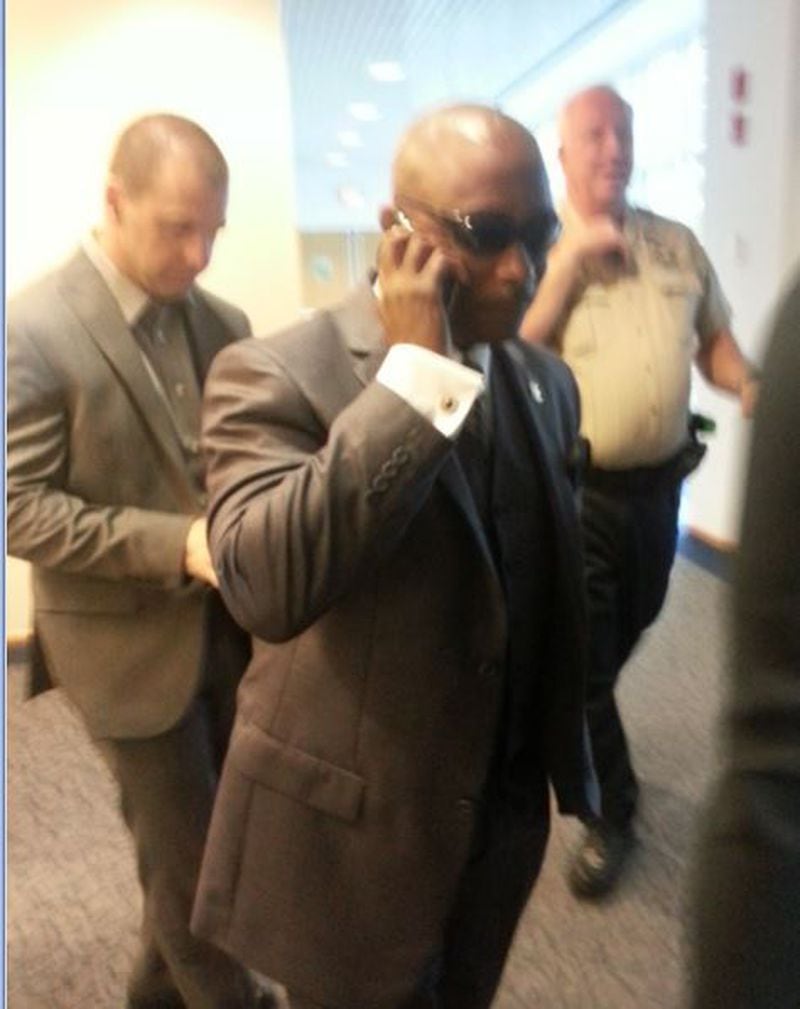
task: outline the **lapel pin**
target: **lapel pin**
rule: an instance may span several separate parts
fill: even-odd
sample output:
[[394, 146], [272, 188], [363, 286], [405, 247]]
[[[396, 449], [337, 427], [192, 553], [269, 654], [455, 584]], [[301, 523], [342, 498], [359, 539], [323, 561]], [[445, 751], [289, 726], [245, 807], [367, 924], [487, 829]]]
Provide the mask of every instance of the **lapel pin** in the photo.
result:
[[530, 380], [529, 385], [530, 391], [533, 398], [536, 402], [540, 404], [544, 403], [544, 396], [540, 384], [534, 380]]

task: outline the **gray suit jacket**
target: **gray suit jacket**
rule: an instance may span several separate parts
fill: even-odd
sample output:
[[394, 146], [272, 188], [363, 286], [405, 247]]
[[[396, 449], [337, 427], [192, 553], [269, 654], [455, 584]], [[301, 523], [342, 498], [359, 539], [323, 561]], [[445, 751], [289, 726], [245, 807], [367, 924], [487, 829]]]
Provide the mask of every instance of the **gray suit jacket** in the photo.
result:
[[[164, 731], [179, 719], [195, 692], [200, 672], [201, 620], [206, 590], [182, 576], [183, 547], [192, 517], [205, 512], [205, 496], [195, 489], [164, 401], [155, 388], [114, 298], [83, 251], [10, 301], [8, 317], [8, 550], [33, 564], [35, 650], [53, 681], [65, 688], [96, 737], [144, 736]], [[202, 381], [217, 350], [248, 333], [250, 328], [243, 312], [196, 288], [190, 311], [197, 372]]]
[[796, 1009], [800, 1004], [800, 673], [800, 353], [800, 277], [779, 314], [767, 357], [755, 420], [734, 593], [732, 692], [725, 721], [727, 747], [722, 776], [704, 817], [700, 855], [695, 870], [693, 897], [695, 971], [691, 1005], [700, 1009]]
[[[253, 660], [240, 686], [237, 719], [217, 799], [194, 916], [194, 927], [248, 964], [327, 1005], [395, 1004], [410, 990], [438, 945], [469, 850], [494, 747], [503, 698], [508, 616], [500, 580], [451, 443], [401, 398], [373, 379], [385, 350], [372, 294], [366, 285], [332, 316], [322, 315], [270, 340], [244, 342], [218, 356], [207, 384], [204, 427], [209, 466], [211, 542], [224, 596], [235, 617], [256, 636]], [[538, 454], [557, 537], [552, 647], [541, 659], [541, 708], [531, 734], [545, 724], [541, 746], [563, 810], [586, 812], [589, 775], [582, 706], [584, 639], [578, 531], [568, 459], [578, 431], [577, 394], [567, 367], [547, 352], [516, 345], [507, 354], [515, 388], [505, 390], [527, 415], [528, 442], [517, 455], [524, 467]]]

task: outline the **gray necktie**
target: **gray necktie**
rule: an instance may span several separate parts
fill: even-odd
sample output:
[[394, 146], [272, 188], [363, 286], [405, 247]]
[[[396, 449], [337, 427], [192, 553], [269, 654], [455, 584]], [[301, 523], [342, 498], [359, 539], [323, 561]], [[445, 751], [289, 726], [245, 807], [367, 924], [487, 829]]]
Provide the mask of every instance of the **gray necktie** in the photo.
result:
[[199, 450], [201, 392], [194, 365], [190, 342], [191, 337], [183, 303], [164, 303], [150, 302], [133, 329], [138, 343], [146, 358], [160, 392], [168, 408], [185, 455], [196, 480], [202, 484], [202, 468]]

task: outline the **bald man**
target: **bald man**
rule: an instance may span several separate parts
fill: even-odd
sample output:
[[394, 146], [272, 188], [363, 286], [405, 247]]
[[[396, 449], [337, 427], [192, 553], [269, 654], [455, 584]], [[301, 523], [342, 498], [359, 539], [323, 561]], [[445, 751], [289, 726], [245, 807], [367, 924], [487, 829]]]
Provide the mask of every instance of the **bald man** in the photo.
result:
[[33, 564], [35, 679], [61, 686], [80, 711], [119, 784], [123, 814], [133, 837], [143, 895], [142, 944], [128, 984], [128, 1009], [244, 1009], [272, 1004], [267, 993], [258, 998], [247, 972], [224, 954], [189, 934], [189, 916], [218, 771], [230, 731], [236, 686], [249, 654], [249, 645], [221, 604], [206, 542], [204, 468], [199, 446], [200, 394], [209, 363], [220, 348], [250, 332], [244, 313], [195, 286], [225, 218], [229, 169], [209, 134], [191, 121], [165, 114], [138, 119], [122, 133], [113, 151], [105, 193], [104, 220], [66, 264], [11, 300], [8, 314], [8, 550]]
[[515, 927], [538, 873], [548, 832], [548, 784], [564, 813], [588, 815], [593, 796], [583, 708], [584, 619], [573, 485], [579, 407], [573, 380], [558, 358], [513, 339], [555, 223], [545, 173], [535, 140], [517, 123], [485, 107], [457, 106], [428, 114], [403, 137], [395, 162], [393, 205], [383, 209], [378, 271], [341, 306], [266, 340], [247, 341], [220, 354], [210, 375], [204, 412], [204, 440], [209, 460], [211, 549], [225, 600], [254, 638], [254, 657], [240, 688], [236, 723], [218, 794], [193, 921], [196, 931], [288, 986], [293, 1009], [386, 1009], [441, 1006], [481, 1009], [492, 1002]]
[[596, 86], [579, 93], [569, 101], [562, 112], [560, 158], [567, 186], [562, 235], [549, 254], [545, 275], [521, 327], [524, 338], [553, 346], [573, 371], [581, 391], [583, 433], [591, 444], [591, 465], [587, 469], [582, 514], [591, 628], [591, 661], [589, 677], [589, 719], [594, 757], [602, 792], [602, 818], [591, 820], [570, 867], [568, 880], [577, 897], [602, 897], [616, 885], [632, 851], [638, 787], [614, 694], [617, 677], [645, 628], [656, 618], [663, 604], [676, 547], [678, 509], [682, 479], [698, 463], [702, 450], [691, 438], [688, 425], [691, 364], [695, 363], [710, 383], [739, 397], [744, 415], [751, 414], [756, 392], [755, 376], [730, 333], [730, 313], [713, 268], [693, 234], [683, 225], [629, 205], [625, 196], [633, 165], [632, 110], [610, 87]]

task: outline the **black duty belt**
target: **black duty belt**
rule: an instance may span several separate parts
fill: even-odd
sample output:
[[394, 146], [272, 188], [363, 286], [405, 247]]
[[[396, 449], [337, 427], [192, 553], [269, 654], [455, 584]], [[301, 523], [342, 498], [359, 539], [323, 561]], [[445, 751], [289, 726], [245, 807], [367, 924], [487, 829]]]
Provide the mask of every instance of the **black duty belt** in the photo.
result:
[[676, 485], [698, 467], [706, 451], [706, 446], [693, 438], [682, 449], [668, 460], [656, 466], [643, 466], [617, 470], [604, 469], [590, 465], [584, 471], [584, 484], [589, 488], [610, 492], [647, 493]]

